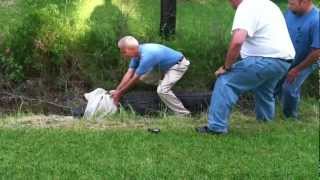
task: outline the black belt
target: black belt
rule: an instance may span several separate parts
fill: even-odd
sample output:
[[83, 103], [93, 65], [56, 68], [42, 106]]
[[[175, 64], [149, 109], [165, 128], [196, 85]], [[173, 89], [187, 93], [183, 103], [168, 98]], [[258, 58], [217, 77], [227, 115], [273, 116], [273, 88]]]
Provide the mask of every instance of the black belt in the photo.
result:
[[[269, 58], [272, 59], [278, 60], [292, 64], [291, 63], [294, 61], [292, 59], [286, 60], [288, 59], [275, 58]], [[268, 58], [267, 56], [266, 58]]]
[[278, 60], [283, 61], [291, 64], [293, 61], [294, 60], [290, 60], [280, 59]]

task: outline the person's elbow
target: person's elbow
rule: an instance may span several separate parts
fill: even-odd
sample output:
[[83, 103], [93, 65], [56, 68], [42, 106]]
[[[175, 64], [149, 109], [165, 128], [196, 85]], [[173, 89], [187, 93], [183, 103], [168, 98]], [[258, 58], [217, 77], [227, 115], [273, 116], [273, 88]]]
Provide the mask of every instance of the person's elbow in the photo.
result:
[[231, 47], [236, 48], [241, 48], [241, 47], [243, 43], [243, 41], [233, 41], [231, 45]]
[[135, 69], [131, 68], [129, 68], [126, 73], [127, 76], [132, 77], [133, 77], [133, 76], [135, 73]]
[[238, 29], [233, 32], [232, 42], [232, 46], [235, 47], [240, 48], [245, 41], [247, 37], [248, 33], [246, 30]]
[[137, 73], [134, 73], [133, 77], [134, 81], [139, 81], [141, 77], [142, 76]]

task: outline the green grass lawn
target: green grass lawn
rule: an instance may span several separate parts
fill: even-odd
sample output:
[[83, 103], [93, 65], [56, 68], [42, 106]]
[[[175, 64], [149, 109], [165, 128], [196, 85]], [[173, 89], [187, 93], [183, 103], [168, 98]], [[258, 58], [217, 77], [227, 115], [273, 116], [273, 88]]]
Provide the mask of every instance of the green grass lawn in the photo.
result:
[[[319, 126], [317, 104], [317, 100], [308, 100], [302, 104], [301, 121], [284, 120], [280, 114], [273, 123], [262, 123], [256, 122], [252, 115], [244, 115], [236, 110], [232, 116], [230, 133], [224, 136], [200, 135], [194, 132], [194, 128], [206, 122], [204, 115], [185, 119], [162, 115], [158, 117], [142, 117], [123, 112], [102, 121], [80, 121], [65, 117], [65, 121], [62, 121], [63, 117], [50, 117], [31, 115], [3, 117], [0, 124], [0, 176], [4, 179], [316, 179], [318, 175], [319, 151]], [[161, 127], [161, 134], [150, 134], [145, 130], [150, 127]]]

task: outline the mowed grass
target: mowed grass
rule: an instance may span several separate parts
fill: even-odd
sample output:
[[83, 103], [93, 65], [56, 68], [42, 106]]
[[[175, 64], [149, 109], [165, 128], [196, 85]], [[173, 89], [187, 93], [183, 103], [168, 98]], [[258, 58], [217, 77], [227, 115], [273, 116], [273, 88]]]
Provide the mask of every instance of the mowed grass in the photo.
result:
[[[4, 118], [0, 126], [0, 175], [2, 179], [314, 179], [318, 178], [319, 144], [319, 128], [317, 100], [309, 100], [302, 103], [301, 121], [285, 120], [279, 115], [273, 123], [259, 123], [250, 115], [244, 115], [236, 110], [232, 116], [230, 133], [225, 136], [201, 135], [194, 132], [194, 128], [206, 122], [205, 114], [186, 119], [162, 115], [158, 117], [143, 117], [125, 113], [121, 113], [101, 121], [89, 121], [79, 120], [73, 121], [66, 119], [71, 124], [64, 126], [41, 126], [34, 124], [28, 125], [21, 120], [22, 116]], [[161, 127], [161, 134], [152, 134], [146, 131], [151, 127]]]

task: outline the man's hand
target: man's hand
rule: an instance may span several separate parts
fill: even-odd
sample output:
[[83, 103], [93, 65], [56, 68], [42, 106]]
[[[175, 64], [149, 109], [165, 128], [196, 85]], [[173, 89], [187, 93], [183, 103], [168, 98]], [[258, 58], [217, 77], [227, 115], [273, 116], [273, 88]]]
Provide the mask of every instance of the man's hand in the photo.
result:
[[117, 90], [113, 89], [115, 90], [110, 90], [109, 92], [112, 97], [113, 93]]
[[118, 105], [122, 96], [128, 91], [128, 89], [135, 85], [139, 80], [140, 76], [136, 74], [134, 74], [134, 76], [130, 79], [128, 81], [124, 82], [121, 88], [120, 89], [118, 86], [116, 90], [110, 92], [115, 104]]
[[110, 92], [114, 102], [114, 104], [118, 106], [121, 98], [122, 96], [122, 95], [119, 90], [114, 90]]
[[297, 68], [293, 68], [288, 72], [287, 76], [286, 80], [287, 78], [287, 80], [290, 84], [293, 83], [293, 82], [299, 74], [300, 72]]
[[222, 65], [215, 73], [215, 74], [217, 77], [221, 75], [226, 73], [227, 72]]

